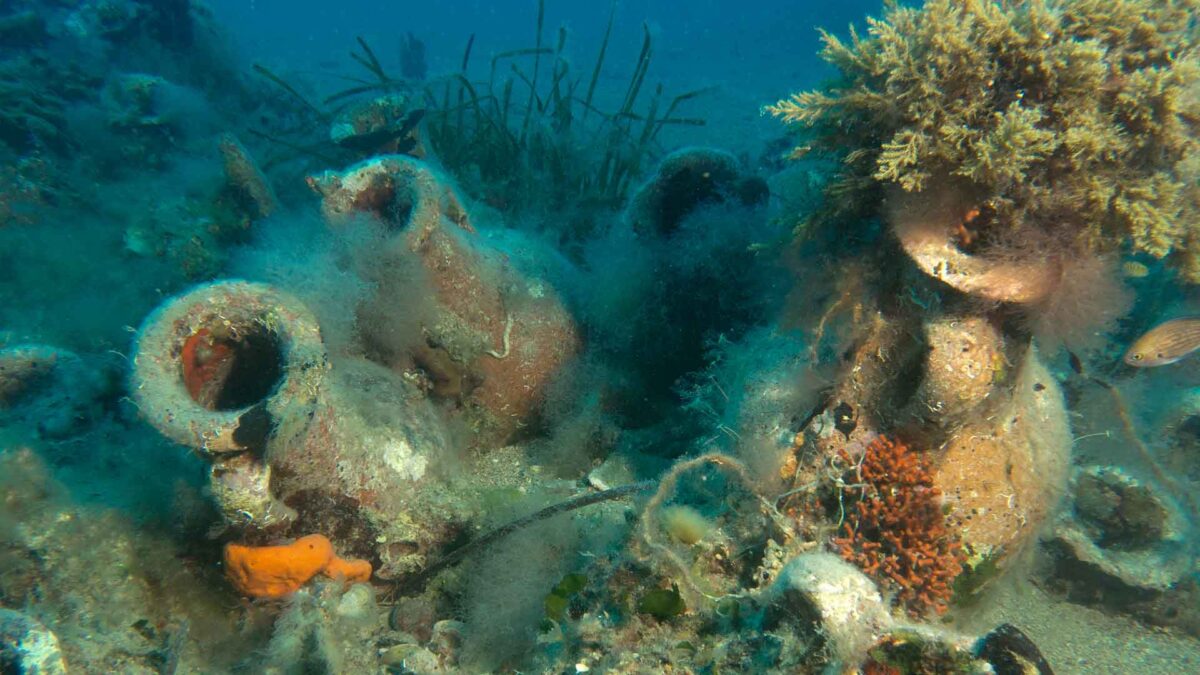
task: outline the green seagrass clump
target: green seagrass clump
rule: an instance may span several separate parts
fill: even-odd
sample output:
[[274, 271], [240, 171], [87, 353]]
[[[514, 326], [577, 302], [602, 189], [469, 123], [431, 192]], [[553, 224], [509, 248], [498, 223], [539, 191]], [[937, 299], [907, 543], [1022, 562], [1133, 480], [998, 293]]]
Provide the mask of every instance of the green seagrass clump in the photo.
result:
[[839, 81], [822, 90], [798, 93], [766, 110], [804, 129], [796, 157], [812, 152], [839, 162], [820, 221], [837, 222], [877, 212], [886, 195], [954, 194], [973, 209], [967, 221], [997, 241], [1018, 241], [1027, 234], [1097, 252], [1119, 249], [1170, 260], [1190, 282], [1200, 282], [1200, 20], [1198, 0], [1035, 0], [1029, 1], [929, 0], [919, 9], [888, 2], [883, 20], [871, 19], [866, 37], [852, 31], [848, 43], [824, 32], [823, 58], [840, 70]]

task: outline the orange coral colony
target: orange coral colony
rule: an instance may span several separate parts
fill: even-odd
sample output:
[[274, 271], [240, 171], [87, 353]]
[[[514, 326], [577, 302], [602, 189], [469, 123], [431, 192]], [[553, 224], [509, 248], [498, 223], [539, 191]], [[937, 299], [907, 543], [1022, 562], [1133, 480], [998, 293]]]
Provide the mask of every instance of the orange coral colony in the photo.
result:
[[347, 560], [337, 557], [331, 543], [324, 535], [312, 534], [298, 539], [288, 545], [256, 547], [230, 543], [225, 545], [224, 558], [226, 575], [235, 588], [245, 596], [260, 598], [279, 598], [293, 593], [319, 573], [348, 582], [368, 581], [372, 571], [370, 563], [364, 560]]
[[842, 450], [842, 459], [853, 467], [846, 482], [854, 486], [846, 489], [844, 499], [847, 509], [842, 538], [833, 538], [832, 543], [841, 556], [895, 592], [895, 600], [913, 615], [944, 612], [952, 595], [952, 583], [961, 571], [964, 556], [959, 536], [948, 528], [940, 503], [940, 495], [919, 456], [904, 444], [880, 435], [868, 445], [860, 462]]

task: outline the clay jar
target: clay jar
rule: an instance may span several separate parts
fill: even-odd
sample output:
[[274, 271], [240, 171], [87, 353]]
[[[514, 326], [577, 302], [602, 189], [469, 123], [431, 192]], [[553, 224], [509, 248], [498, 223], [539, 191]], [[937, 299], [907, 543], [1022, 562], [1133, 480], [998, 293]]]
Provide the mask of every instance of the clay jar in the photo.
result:
[[267, 526], [290, 522], [296, 514], [273, 497], [270, 487], [270, 465], [264, 461], [270, 447], [285, 444], [303, 433], [329, 366], [316, 319], [301, 302], [266, 285], [233, 281], [203, 285], [164, 303], [145, 320], [137, 335], [131, 390], [142, 416], [172, 441], [191, 447], [212, 463], [211, 476], [214, 492], [228, 521]]
[[224, 281], [202, 286], [168, 301], [148, 317], [139, 332], [131, 390], [143, 416], [170, 439], [191, 447], [211, 462], [211, 489], [229, 524], [239, 527], [251, 541], [293, 531], [320, 532], [335, 540], [340, 549], [373, 560], [381, 577], [421, 568], [429, 551], [439, 549], [455, 531], [459, 501], [429, 473], [448, 452], [442, 421], [425, 395], [388, 368], [360, 359], [343, 359], [331, 367], [315, 316], [295, 298], [264, 284]]
[[408, 156], [392, 155], [369, 159], [340, 172], [327, 172], [309, 179], [310, 184], [323, 198], [323, 213], [333, 227], [356, 217], [371, 217], [380, 220], [391, 234], [383, 254], [398, 264], [417, 266], [422, 274], [421, 288], [401, 288], [380, 278], [378, 295], [359, 310], [369, 314], [362, 323], [368, 327], [387, 314], [409, 312], [415, 296], [421, 295], [420, 340], [404, 349], [381, 354], [379, 360], [392, 369], [424, 382], [433, 395], [460, 411], [478, 447], [493, 447], [511, 440], [535, 422], [541, 402], [554, 375], [580, 348], [576, 327], [555, 292], [545, 282], [523, 275], [477, 234], [458, 196], [445, 180], [424, 163]]
[[1062, 391], [1032, 345], [1009, 344], [984, 317], [942, 317], [905, 324], [876, 316], [845, 365], [831, 397], [831, 406], [808, 427], [820, 457], [835, 457], [845, 448], [851, 455], [881, 429], [895, 432], [921, 452], [943, 499], [949, 525], [961, 538], [973, 578], [961, 587], [974, 591], [991, 580], [1034, 538], [1039, 526], [1054, 510], [1066, 484], [1072, 434]]

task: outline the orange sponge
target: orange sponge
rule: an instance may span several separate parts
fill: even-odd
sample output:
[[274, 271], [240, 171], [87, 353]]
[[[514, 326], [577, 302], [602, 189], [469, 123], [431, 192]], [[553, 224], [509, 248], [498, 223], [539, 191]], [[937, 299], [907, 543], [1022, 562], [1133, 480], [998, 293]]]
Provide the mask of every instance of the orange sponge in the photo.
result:
[[372, 574], [372, 566], [368, 561], [359, 559], [350, 560], [334, 557], [329, 563], [322, 573], [334, 579], [340, 579], [348, 583], [367, 582]]
[[355, 582], [369, 580], [372, 570], [370, 563], [364, 560], [344, 560], [336, 556], [331, 542], [324, 535], [314, 534], [300, 538], [288, 545], [255, 547], [231, 543], [225, 545], [224, 556], [226, 575], [237, 590], [246, 596], [264, 598], [276, 598], [285, 596], [297, 590], [318, 573], [323, 572], [329, 576]]

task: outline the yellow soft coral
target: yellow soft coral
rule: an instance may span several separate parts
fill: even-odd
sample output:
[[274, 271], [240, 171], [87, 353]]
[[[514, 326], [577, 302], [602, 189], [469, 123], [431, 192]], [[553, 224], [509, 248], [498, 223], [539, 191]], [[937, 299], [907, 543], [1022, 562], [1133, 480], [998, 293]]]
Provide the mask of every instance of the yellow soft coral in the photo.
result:
[[1004, 240], [1020, 238], [1022, 228], [1103, 251], [1126, 245], [1156, 257], [1170, 257], [1189, 280], [1200, 282], [1194, 247], [1200, 240], [1200, 114], [1200, 32], [1194, 19], [1200, 12], [1200, 0], [1037, 0], [1001, 3], [981, 0], [928, 0], [920, 9], [889, 2], [883, 20], [869, 19], [866, 37], [852, 31], [848, 41], [824, 33], [823, 57], [842, 72], [841, 81], [824, 91], [798, 93], [766, 109], [802, 129], [803, 151], [837, 157], [841, 168], [827, 192], [841, 203], [829, 203], [816, 222], [846, 221], [844, 210], [878, 204], [889, 188], [914, 193], [949, 185], [986, 208], [986, 220]]

